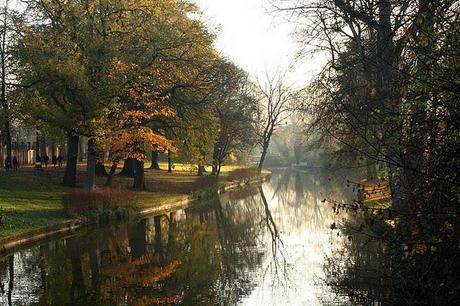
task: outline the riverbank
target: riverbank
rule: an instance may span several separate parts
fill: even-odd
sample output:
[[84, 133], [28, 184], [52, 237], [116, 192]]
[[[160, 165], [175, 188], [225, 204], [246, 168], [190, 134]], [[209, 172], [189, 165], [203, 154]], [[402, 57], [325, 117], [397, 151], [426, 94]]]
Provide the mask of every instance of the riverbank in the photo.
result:
[[[0, 246], [3, 250], [38, 241], [51, 236], [60, 235], [73, 231], [84, 226], [92, 221], [85, 217], [71, 218], [65, 214], [62, 199], [65, 195], [83, 188], [70, 188], [60, 185], [63, 170], [48, 168], [37, 174], [32, 168], [24, 168], [17, 172], [0, 172], [0, 213], [3, 223], [0, 229]], [[132, 192], [134, 196], [132, 207], [137, 215], [143, 215], [159, 213], [163, 211], [182, 208], [188, 205], [193, 199], [205, 196], [208, 192], [233, 188], [252, 181], [260, 181], [268, 177], [268, 172], [259, 177], [251, 170], [232, 167], [225, 167], [220, 178], [208, 175], [201, 177], [196, 176], [195, 172], [183, 165], [175, 169], [179, 169], [173, 173], [155, 170], [146, 170], [146, 191]], [[117, 176], [114, 180], [114, 188], [128, 191], [133, 179]], [[78, 185], [83, 185], [85, 174], [83, 165], [80, 165], [78, 175]], [[101, 176], [98, 180], [98, 185], [102, 186], [105, 178]]]

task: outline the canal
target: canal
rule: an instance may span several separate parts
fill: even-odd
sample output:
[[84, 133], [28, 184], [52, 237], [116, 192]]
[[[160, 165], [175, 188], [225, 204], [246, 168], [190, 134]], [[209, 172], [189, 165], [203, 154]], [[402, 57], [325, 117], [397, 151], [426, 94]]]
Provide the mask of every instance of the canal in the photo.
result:
[[340, 224], [347, 215], [337, 213], [324, 198], [347, 202], [352, 201], [353, 193], [346, 185], [351, 173], [274, 169], [271, 180], [262, 185], [222, 194], [212, 199], [196, 203], [190, 208], [144, 219], [127, 224], [120, 224], [86, 230], [77, 234], [18, 251], [0, 260], [0, 305], [265, 305], [347, 305], [347, 296], [338, 294], [328, 283], [328, 259], [336, 253], [344, 251], [347, 239], [331, 228], [331, 224]]

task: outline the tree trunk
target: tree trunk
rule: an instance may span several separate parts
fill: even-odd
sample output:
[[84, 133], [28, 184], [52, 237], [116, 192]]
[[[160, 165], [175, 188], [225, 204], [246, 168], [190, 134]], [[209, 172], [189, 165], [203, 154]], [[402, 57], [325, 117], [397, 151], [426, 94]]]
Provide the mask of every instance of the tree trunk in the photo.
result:
[[34, 155], [39, 156], [41, 155], [40, 152], [40, 137], [38, 132], [36, 132], [36, 141], [35, 148], [36, 154]]
[[216, 176], [218, 176], [218, 170], [217, 161], [215, 160], [213, 160], [212, 166], [212, 170], [211, 175]]
[[3, 156], [4, 156], [3, 147], [4, 145], [2, 141], [0, 139], [0, 168], [4, 165]]
[[78, 155], [78, 160], [81, 164], [84, 160], [84, 147], [83, 140], [80, 140], [79, 144]]
[[[430, 123], [433, 119], [429, 117], [430, 109], [436, 110], [437, 99], [431, 99], [431, 92], [427, 90], [418, 90], [419, 95], [411, 105], [410, 115], [408, 117], [408, 129], [410, 137], [406, 147], [405, 165], [412, 170], [406, 170], [406, 188], [412, 197], [419, 194], [418, 190], [423, 186], [424, 178], [420, 173], [425, 172], [428, 159], [430, 155], [425, 153], [431, 151], [427, 145], [431, 139]], [[416, 38], [417, 46], [419, 43], [423, 44], [423, 40], [427, 37], [436, 37], [436, 30], [434, 29], [435, 21], [435, 10], [430, 8], [432, 0], [420, 0], [421, 14], [424, 18], [418, 25], [418, 34]], [[435, 67], [433, 67], [432, 55], [436, 53], [434, 44], [429, 44], [428, 46], [420, 49], [417, 56], [417, 65], [416, 69], [423, 74], [435, 71]]]
[[127, 158], [129, 159], [125, 159], [122, 171], [119, 174], [119, 175], [132, 178], [134, 177], [134, 173], [135, 161], [133, 158]]
[[11, 166], [12, 164], [12, 146], [11, 129], [10, 122], [9, 105], [6, 99], [6, 94], [7, 70], [6, 61], [7, 53], [6, 55], [7, 33], [7, 9], [5, 5], [4, 10], [3, 30], [1, 31], [2, 35], [2, 39], [0, 47], [1, 61], [1, 98], [1, 102], [3, 109], [4, 130], [2, 132], [7, 149], [7, 154], [6, 158]]
[[172, 173], [173, 171], [172, 164], [172, 160], [171, 153], [172, 152], [168, 151], [168, 173]]
[[[3, 133], [4, 137], [4, 141], [6, 146], [6, 160], [8, 160], [8, 164], [11, 165], [12, 165], [12, 143], [10, 127], [10, 123], [8, 115], [5, 115], [4, 118], [4, 129]], [[4, 106], [4, 113], [8, 112], [7, 111]]]
[[[383, 113], [398, 113], [397, 105], [393, 102], [400, 100], [398, 86], [395, 82], [398, 79], [394, 67], [398, 67], [397, 55], [395, 51], [395, 46], [393, 41], [394, 35], [391, 28], [391, 2], [388, 0], [378, 2], [379, 22], [380, 26], [377, 31], [377, 59], [376, 76], [377, 98], [380, 103], [378, 106]], [[391, 163], [402, 164], [402, 160], [400, 143], [402, 128], [398, 121], [391, 117], [383, 123], [382, 129], [383, 133], [383, 141], [386, 153], [391, 162], [390, 167], [390, 185], [392, 192], [392, 204], [394, 208], [403, 208], [406, 204], [406, 192], [403, 187], [404, 184], [405, 170]]]
[[135, 164], [134, 183], [133, 188], [136, 189], [145, 189], [145, 180], [144, 165], [144, 161], [135, 160]]
[[264, 144], [262, 152], [259, 163], [258, 167], [258, 171], [261, 172], [263, 167], [263, 166], [266, 156], [268, 148], [268, 144]]
[[117, 168], [118, 162], [118, 160], [114, 160], [111, 167], [110, 171], [108, 175], [107, 180], [105, 185], [108, 187], [110, 187], [112, 185], [113, 177]]
[[151, 157], [152, 163], [149, 169], [160, 170], [160, 167], [158, 161], [159, 152], [157, 151], [152, 151], [151, 153]]
[[47, 145], [46, 144], [46, 140], [45, 136], [42, 135], [41, 139], [40, 140], [40, 155], [42, 159], [42, 163], [45, 162], [43, 158], [44, 158], [45, 155], [47, 155], [46, 149]]
[[100, 161], [97, 161], [95, 170], [96, 176], [107, 176], [108, 174], [105, 167], [104, 163]]
[[57, 151], [56, 149], [56, 145], [54, 141], [51, 143], [51, 157], [53, 156], [57, 156], [56, 151]]
[[199, 176], [203, 176], [205, 172], [205, 167], [203, 166], [204, 165], [198, 164], [198, 170], [197, 175]]
[[65, 186], [74, 187], [76, 186], [77, 162], [78, 146], [79, 140], [79, 136], [75, 135], [76, 134], [69, 133], [68, 137], [67, 146], [67, 160], [63, 183]]
[[87, 148], [87, 168], [86, 185], [86, 189], [89, 191], [93, 191], [96, 187], [95, 181], [96, 173], [96, 160], [95, 143], [95, 139], [91, 137], [88, 141]]
[[213, 155], [212, 168], [211, 176], [212, 175], [218, 175], [218, 142], [214, 145]]
[[59, 146], [59, 154], [62, 158], [66, 158], [68, 154], [68, 150], [66, 145], [65, 143]]
[[216, 175], [218, 178], [220, 175], [222, 165], [222, 161], [220, 160], [218, 160], [217, 166], [217, 170]]

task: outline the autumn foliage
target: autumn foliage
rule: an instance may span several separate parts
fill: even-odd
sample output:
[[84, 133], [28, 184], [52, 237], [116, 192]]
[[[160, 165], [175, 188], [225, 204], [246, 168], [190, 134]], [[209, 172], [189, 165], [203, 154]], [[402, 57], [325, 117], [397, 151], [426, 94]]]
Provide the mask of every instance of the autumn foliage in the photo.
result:
[[120, 117], [117, 122], [117, 128], [115, 132], [110, 133], [110, 150], [114, 159], [123, 159], [132, 158], [138, 160], [144, 160], [146, 157], [145, 152], [153, 150], [153, 148], [163, 151], [174, 151], [175, 149], [173, 142], [154, 130], [149, 124], [153, 120], [158, 117], [171, 117], [175, 115], [174, 111], [169, 107], [161, 105], [161, 101], [167, 97], [159, 97], [155, 94], [139, 88], [131, 88], [128, 92], [126, 98], [129, 102], [128, 108]]

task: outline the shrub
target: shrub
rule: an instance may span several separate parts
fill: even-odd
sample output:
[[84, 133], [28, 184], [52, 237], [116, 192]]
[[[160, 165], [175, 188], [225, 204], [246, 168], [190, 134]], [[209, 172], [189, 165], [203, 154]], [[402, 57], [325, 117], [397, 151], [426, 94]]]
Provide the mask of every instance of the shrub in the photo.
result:
[[228, 173], [227, 180], [229, 181], [233, 181], [240, 180], [246, 178], [256, 177], [260, 175], [259, 170], [256, 168], [243, 168], [239, 169], [236, 169]]
[[91, 192], [80, 190], [74, 191], [67, 194], [63, 197], [63, 204], [65, 213], [69, 216], [73, 217], [89, 211], [114, 210], [130, 206], [134, 203], [134, 195], [132, 191], [121, 189], [102, 189]]

